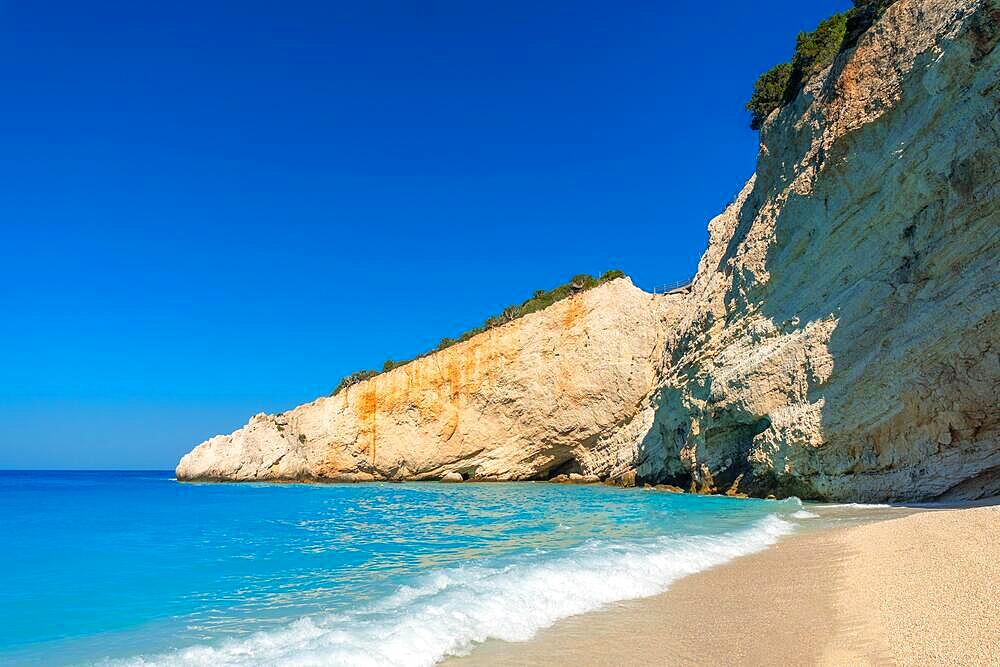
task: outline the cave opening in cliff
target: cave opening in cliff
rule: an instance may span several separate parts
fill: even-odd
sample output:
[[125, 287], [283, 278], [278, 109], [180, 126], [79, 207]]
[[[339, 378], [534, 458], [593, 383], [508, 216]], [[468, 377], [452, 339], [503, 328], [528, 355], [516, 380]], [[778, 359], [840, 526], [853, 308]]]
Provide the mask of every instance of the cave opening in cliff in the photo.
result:
[[705, 430], [705, 450], [728, 453], [727, 457], [722, 465], [712, 469], [712, 485], [718, 489], [727, 488], [752, 474], [749, 458], [755, 438], [772, 426], [770, 417], [720, 412], [713, 415], [714, 423]]
[[569, 457], [560, 459], [545, 472], [542, 479], [551, 479], [560, 475], [567, 475], [575, 473], [579, 474], [583, 474], [583, 468], [579, 461], [573, 456], [569, 454]]

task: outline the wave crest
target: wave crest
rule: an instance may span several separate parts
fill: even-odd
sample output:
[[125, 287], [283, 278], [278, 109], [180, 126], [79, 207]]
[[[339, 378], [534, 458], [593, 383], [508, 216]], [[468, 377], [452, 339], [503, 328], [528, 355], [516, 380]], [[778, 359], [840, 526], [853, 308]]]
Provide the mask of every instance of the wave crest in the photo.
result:
[[487, 639], [522, 641], [563, 618], [595, 610], [612, 602], [655, 595], [680, 578], [763, 549], [794, 529], [793, 524], [772, 513], [743, 530], [715, 536], [662, 537], [642, 543], [591, 542], [559, 553], [522, 554], [503, 566], [471, 564], [430, 572], [412, 586], [405, 586], [378, 604], [351, 613], [303, 618], [279, 630], [259, 632], [245, 638], [212, 645], [194, 646], [164, 655], [135, 658], [126, 664], [151, 665], [209, 665], [216, 667], [254, 664], [375, 666], [388, 665], [415, 667], [431, 665], [447, 655], [461, 655]]

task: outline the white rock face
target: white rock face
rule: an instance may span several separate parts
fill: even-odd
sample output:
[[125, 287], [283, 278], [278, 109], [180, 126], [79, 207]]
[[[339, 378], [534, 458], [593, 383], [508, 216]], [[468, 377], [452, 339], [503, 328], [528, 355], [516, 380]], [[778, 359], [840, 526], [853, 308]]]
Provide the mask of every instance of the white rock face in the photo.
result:
[[707, 491], [735, 490], [860, 501], [1000, 494], [1000, 373], [998, 336], [1000, 237], [1000, 49], [996, 48], [1000, 15], [996, 3], [967, 0], [901, 0], [824, 74], [813, 79], [794, 103], [772, 116], [764, 128], [757, 172], [734, 203], [710, 224], [710, 246], [702, 260], [685, 316], [666, 344], [667, 369], [652, 430], [643, 443], [638, 478], [661, 479]]
[[634, 465], [637, 436], [648, 425], [635, 423], [638, 405], [646, 401], [656, 385], [667, 318], [679, 296], [654, 296], [634, 287], [628, 279], [619, 279], [587, 291], [451, 347], [278, 416], [258, 415], [234, 434], [212, 438], [185, 455], [177, 469], [178, 479], [260, 480], [279, 479], [437, 479], [452, 471], [474, 479], [537, 479], [562, 471], [611, 476]]
[[771, 116], [764, 128], [756, 175], [727, 209], [709, 224], [710, 242], [690, 293], [653, 297], [622, 278], [341, 392], [276, 416], [258, 415], [237, 432], [205, 441], [180, 461], [178, 479], [438, 479], [453, 471], [469, 479], [539, 479], [573, 473], [643, 483], [668, 482], [690, 490], [864, 501], [1000, 495], [1000, 51], [997, 47], [1000, 12], [996, 0], [900, 0], [825, 72], [813, 78], [794, 102]]

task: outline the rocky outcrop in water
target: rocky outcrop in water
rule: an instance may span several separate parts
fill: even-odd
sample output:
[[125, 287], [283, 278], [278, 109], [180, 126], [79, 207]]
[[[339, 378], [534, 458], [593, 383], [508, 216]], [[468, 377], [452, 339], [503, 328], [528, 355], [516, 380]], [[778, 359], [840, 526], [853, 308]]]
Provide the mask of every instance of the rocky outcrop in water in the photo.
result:
[[995, 0], [899, 0], [848, 50], [763, 125], [757, 172], [729, 207], [709, 225], [710, 243], [689, 293], [654, 297], [619, 279], [281, 416], [259, 415], [236, 433], [210, 439], [181, 459], [178, 479], [435, 479], [451, 471], [473, 479], [542, 479], [573, 472], [628, 483], [665, 482], [695, 491], [785, 495], [846, 500], [969, 498], [1000, 493], [1000, 197], [1000, 11]]

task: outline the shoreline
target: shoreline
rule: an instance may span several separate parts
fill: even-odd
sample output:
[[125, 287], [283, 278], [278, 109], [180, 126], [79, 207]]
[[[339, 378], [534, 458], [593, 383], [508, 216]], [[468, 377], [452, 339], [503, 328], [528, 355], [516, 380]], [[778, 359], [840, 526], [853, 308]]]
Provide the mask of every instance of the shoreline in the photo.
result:
[[877, 510], [853, 526], [805, 529], [766, 549], [683, 578], [658, 596], [622, 602], [599, 611], [563, 619], [524, 642], [487, 641], [465, 656], [448, 658], [442, 664], [452, 667], [487, 665], [580, 665], [793, 664], [801, 665], [884, 664], [1000, 665], [1000, 505], [954, 509], [893, 507], [906, 515], [887, 519]]

